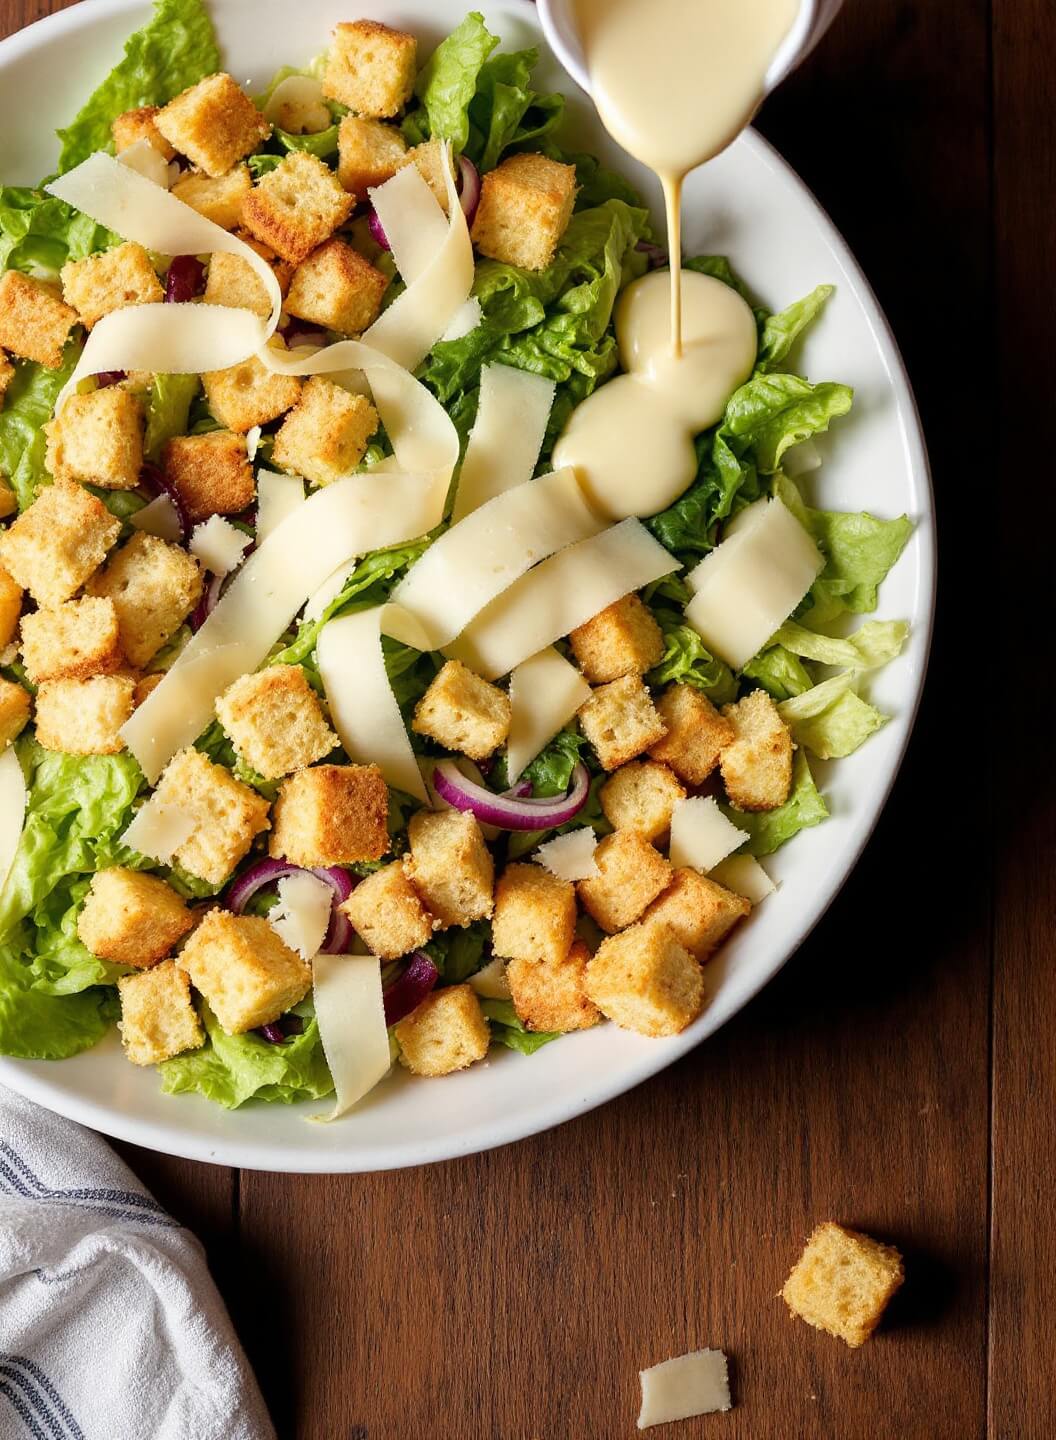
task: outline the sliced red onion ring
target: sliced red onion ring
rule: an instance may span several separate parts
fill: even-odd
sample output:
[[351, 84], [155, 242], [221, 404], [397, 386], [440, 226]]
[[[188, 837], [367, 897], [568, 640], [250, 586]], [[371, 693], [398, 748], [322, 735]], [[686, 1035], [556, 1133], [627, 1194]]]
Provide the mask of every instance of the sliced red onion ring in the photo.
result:
[[383, 993], [385, 1020], [387, 1026], [394, 1025], [418, 1007], [434, 987], [439, 977], [439, 971], [433, 962], [424, 952], [416, 951], [411, 956], [407, 968]]
[[371, 206], [368, 215], [368, 230], [375, 241], [384, 251], [390, 251], [391, 247], [384, 229], [375, 209]]
[[271, 1044], [281, 1044], [294, 1037], [303, 1034], [304, 1024], [302, 1017], [292, 1013], [288, 1013], [277, 1020], [259, 1028], [259, 1034]]
[[333, 893], [331, 919], [321, 950], [329, 954], [347, 953], [353, 937], [351, 924], [338, 908], [352, 893], [353, 881], [346, 871], [338, 867], [315, 868], [307, 869], [281, 861], [267, 858], [259, 861], [235, 880], [229, 888], [225, 902], [228, 908], [236, 914], [242, 914], [250, 899], [260, 890], [277, 884], [279, 879], [297, 873], [309, 873], [330, 886]]
[[467, 228], [472, 226], [479, 204], [481, 189], [481, 182], [479, 172], [473, 162], [463, 154], [459, 158], [460, 202], [466, 220]]
[[281, 1026], [278, 1022], [272, 1022], [260, 1027], [260, 1033], [264, 1039], [273, 1044], [279, 1044], [284, 1043], [286, 1037]]
[[525, 779], [521, 779], [513, 786], [502, 793], [503, 798], [522, 800], [532, 798], [533, 787], [532, 782]]
[[191, 522], [179, 492], [160, 467], [148, 462], [143, 465], [140, 474], [140, 483], [155, 496], [165, 493], [172, 502], [179, 522], [182, 538], [186, 541], [192, 528]]
[[468, 779], [452, 760], [442, 760], [435, 765], [432, 784], [440, 798], [456, 809], [473, 813], [480, 822], [502, 829], [516, 831], [539, 831], [556, 827], [573, 819], [586, 802], [589, 793], [590, 777], [585, 765], [577, 763], [567, 795], [535, 800], [516, 798], [494, 793]]
[[113, 371], [99, 372], [94, 377], [98, 388], [106, 388], [120, 383], [127, 378], [127, 373], [123, 370], [115, 370]]
[[205, 272], [205, 266], [193, 254], [174, 257], [168, 271], [165, 290], [165, 303], [185, 303], [191, 301], [201, 290]]

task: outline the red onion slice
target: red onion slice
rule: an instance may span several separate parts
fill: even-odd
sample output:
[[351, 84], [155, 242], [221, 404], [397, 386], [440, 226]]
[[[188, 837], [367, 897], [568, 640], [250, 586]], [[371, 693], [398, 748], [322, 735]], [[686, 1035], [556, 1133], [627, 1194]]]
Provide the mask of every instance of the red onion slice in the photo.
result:
[[467, 228], [472, 227], [480, 201], [481, 183], [479, 172], [473, 162], [464, 155], [459, 156], [460, 202], [465, 217]]
[[416, 951], [411, 956], [407, 968], [383, 993], [385, 1020], [387, 1026], [392, 1026], [416, 1009], [433, 989], [439, 977], [439, 971], [433, 962], [424, 952]]
[[259, 1032], [264, 1039], [273, 1044], [279, 1044], [284, 1043], [286, 1037], [279, 1022], [272, 1022], [261, 1027]]
[[368, 229], [375, 242], [385, 251], [391, 251], [391, 247], [384, 229], [375, 209], [371, 206], [368, 216]]
[[96, 373], [94, 377], [98, 388], [107, 388], [120, 383], [127, 378], [127, 373], [123, 370], [115, 370]]
[[165, 296], [165, 303], [185, 303], [191, 301], [201, 290], [205, 272], [204, 264], [192, 255], [176, 256], [171, 262], [166, 279]]
[[573, 819], [586, 803], [589, 793], [590, 775], [582, 761], [576, 765], [567, 795], [537, 800], [520, 799], [494, 793], [468, 779], [452, 760], [442, 760], [435, 765], [432, 784], [440, 798], [456, 809], [473, 813], [480, 822], [502, 829], [516, 831], [541, 831], [562, 825]]
[[351, 924], [338, 908], [353, 893], [353, 881], [346, 871], [338, 867], [315, 868], [307, 869], [282, 861], [266, 858], [253, 865], [233, 882], [228, 890], [225, 903], [234, 914], [242, 914], [251, 898], [262, 889], [277, 884], [279, 879], [297, 873], [309, 873], [330, 886], [333, 896], [330, 923], [321, 949], [323, 953], [338, 954], [347, 953], [353, 937]]

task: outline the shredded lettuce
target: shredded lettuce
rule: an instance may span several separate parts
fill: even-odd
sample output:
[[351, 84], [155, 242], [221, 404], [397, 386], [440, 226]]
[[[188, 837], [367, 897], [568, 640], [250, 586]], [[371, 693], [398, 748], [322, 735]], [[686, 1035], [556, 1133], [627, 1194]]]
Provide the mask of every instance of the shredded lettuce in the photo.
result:
[[287, 1103], [325, 1097], [333, 1092], [333, 1083], [324, 1055], [318, 1027], [310, 1001], [303, 1002], [291, 1012], [302, 1020], [303, 1032], [275, 1045], [254, 1032], [233, 1036], [225, 1033], [203, 1000], [199, 1011], [209, 1039], [201, 1049], [177, 1056], [158, 1066], [164, 1092], [171, 1094], [196, 1092], [226, 1108], [236, 1108], [251, 1100]]
[[743, 849], [756, 858], [771, 854], [805, 828], [816, 826], [828, 817], [829, 811], [815, 784], [806, 758], [800, 750], [794, 758], [791, 793], [784, 805], [771, 811], [750, 813], [723, 806], [730, 819], [741, 829], [748, 832], [750, 838]]
[[782, 718], [789, 727], [797, 744], [808, 749], [821, 759], [843, 758], [857, 749], [889, 719], [855, 692], [856, 677], [853, 672], [845, 672], [820, 683], [804, 693], [786, 700], [777, 706]]

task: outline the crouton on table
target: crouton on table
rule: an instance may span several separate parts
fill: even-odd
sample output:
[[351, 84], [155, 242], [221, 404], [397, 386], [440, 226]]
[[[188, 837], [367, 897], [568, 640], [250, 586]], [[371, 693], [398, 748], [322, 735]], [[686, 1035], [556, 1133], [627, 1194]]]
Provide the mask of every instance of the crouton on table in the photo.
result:
[[387, 786], [377, 765], [320, 765], [298, 771], [283, 781], [275, 807], [269, 853], [304, 867], [341, 865], [380, 859], [391, 848], [387, 826], [388, 798]]
[[490, 1032], [478, 998], [468, 985], [463, 984], [436, 989], [408, 1016], [394, 1027], [400, 1050], [400, 1060], [412, 1073], [424, 1076], [446, 1075], [465, 1068], [486, 1055], [490, 1041]]
[[681, 1033], [700, 1013], [703, 1002], [703, 982], [700, 965], [669, 929], [638, 924], [604, 940], [586, 968], [585, 993], [601, 1012], [621, 1027], [657, 1038]]
[[0, 532], [0, 563], [40, 606], [55, 606], [71, 598], [102, 564], [108, 550], [120, 534], [121, 522], [95, 497], [78, 484], [60, 483], [44, 487], [37, 498], [8, 529]]
[[229, 1034], [239, 1034], [272, 1022], [304, 998], [311, 984], [311, 966], [287, 946], [264, 917], [238, 916], [219, 909], [210, 911], [191, 935], [180, 955], [178, 962], [207, 1001], [222, 1028]]
[[596, 688], [578, 712], [581, 729], [593, 747], [603, 768], [613, 771], [657, 743], [665, 733], [665, 724], [652, 701], [648, 690], [638, 675], [627, 675]]
[[96, 871], [77, 922], [77, 936], [94, 955], [114, 962], [147, 968], [164, 958], [193, 926], [193, 919], [183, 899], [161, 878], [118, 867]]
[[384, 959], [399, 958], [422, 946], [433, 936], [433, 920], [408, 876], [403, 861], [395, 861], [360, 881], [341, 908], [371, 953]]
[[227, 769], [210, 761], [205, 755], [195, 749], [184, 749], [173, 757], [160, 778], [155, 791], [155, 798], [160, 805], [172, 805], [193, 819], [193, 828], [187, 839], [174, 853], [174, 862], [189, 873], [213, 885], [222, 884], [248, 852], [257, 834], [268, 828], [269, 803], [255, 791], [235, 778]]
[[110, 559], [104, 569], [89, 582], [90, 595], [111, 599], [116, 611], [121, 649], [132, 665], [142, 667], [151, 659], [193, 611], [202, 594], [202, 576], [198, 561], [179, 546], [143, 532], [136, 532]]
[[877, 1326], [887, 1305], [904, 1280], [902, 1257], [895, 1248], [883, 1244], [866, 1235], [830, 1221], [816, 1227], [780, 1293], [790, 1311], [818, 1329], [844, 1340], [852, 1349], [862, 1345]]
[[41, 609], [25, 616], [22, 624], [21, 647], [26, 674], [34, 684], [61, 678], [85, 678], [94, 674], [111, 673], [121, 668], [125, 659], [120, 645], [117, 609], [109, 598], [85, 596], [51, 608]]
[[536, 864], [512, 863], [507, 866], [496, 885], [492, 940], [494, 953], [506, 959], [555, 964], [567, 957], [573, 943], [576, 920], [575, 892], [571, 883], [557, 878]]
[[463, 927], [477, 920], [488, 918], [493, 911], [494, 863], [477, 820], [472, 814], [455, 810], [433, 811], [421, 810], [411, 817], [408, 827], [410, 854], [406, 861], [408, 876], [439, 927], [454, 926]]
[[159, 1063], [183, 1052], [199, 1048], [204, 1043], [205, 1035], [192, 1001], [189, 977], [171, 960], [167, 960], [147, 970], [123, 977], [117, 981], [122, 1012], [119, 1025], [126, 1054], [133, 1063], [145, 1066]]
[[326, 722], [318, 699], [299, 666], [274, 665], [235, 681], [216, 702], [216, 713], [226, 734], [245, 763], [265, 779], [276, 779], [319, 761], [337, 746], [337, 737]]

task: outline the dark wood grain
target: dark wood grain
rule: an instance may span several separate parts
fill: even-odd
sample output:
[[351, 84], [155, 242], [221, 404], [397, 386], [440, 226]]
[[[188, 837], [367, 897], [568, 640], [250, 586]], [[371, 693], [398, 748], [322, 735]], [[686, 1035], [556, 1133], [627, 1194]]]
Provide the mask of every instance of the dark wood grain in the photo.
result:
[[[1056, 1405], [1050, 1157], [1056, 1086], [1056, 976], [1052, 964], [1052, 770], [1030, 741], [1052, 731], [1045, 679], [1051, 562], [1038, 504], [1053, 510], [1048, 444], [1056, 302], [1051, 279], [1056, 179], [1055, 33], [1048, 0], [850, 0], [824, 46], [767, 106], [760, 125], [812, 186], [861, 259], [897, 332], [917, 390], [932, 456], [940, 511], [941, 605], [929, 689], [906, 767], [865, 858], [828, 916], [783, 973], [746, 1011], [691, 1057], [630, 1095], [555, 1132], [485, 1156], [411, 1172], [343, 1179], [231, 1173], [124, 1151], [162, 1199], [203, 1233], [284, 1440], [611, 1440], [634, 1433], [638, 1367], [698, 1345], [722, 1345], [734, 1358], [737, 1409], [670, 1432], [770, 1440], [1031, 1440], [1052, 1434]], [[858, 1353], [789, 1320], [775, 1296], [805, 1232], [830, 1215], [894, 1240], [907, 1254], [908, 1281], [883, 1331]], [[62, 0], [0, 0], [0, 34], [60, 7]], [[993, 912], [991, 764], [1002, 753]], [[1002, 606], [1001, 661], [987, 632], [986, 602]], [[1015, 588], [984, 579], [999, 548]], [[1015, 697], [1014, 717], [998, 724], [998, 697]]]

